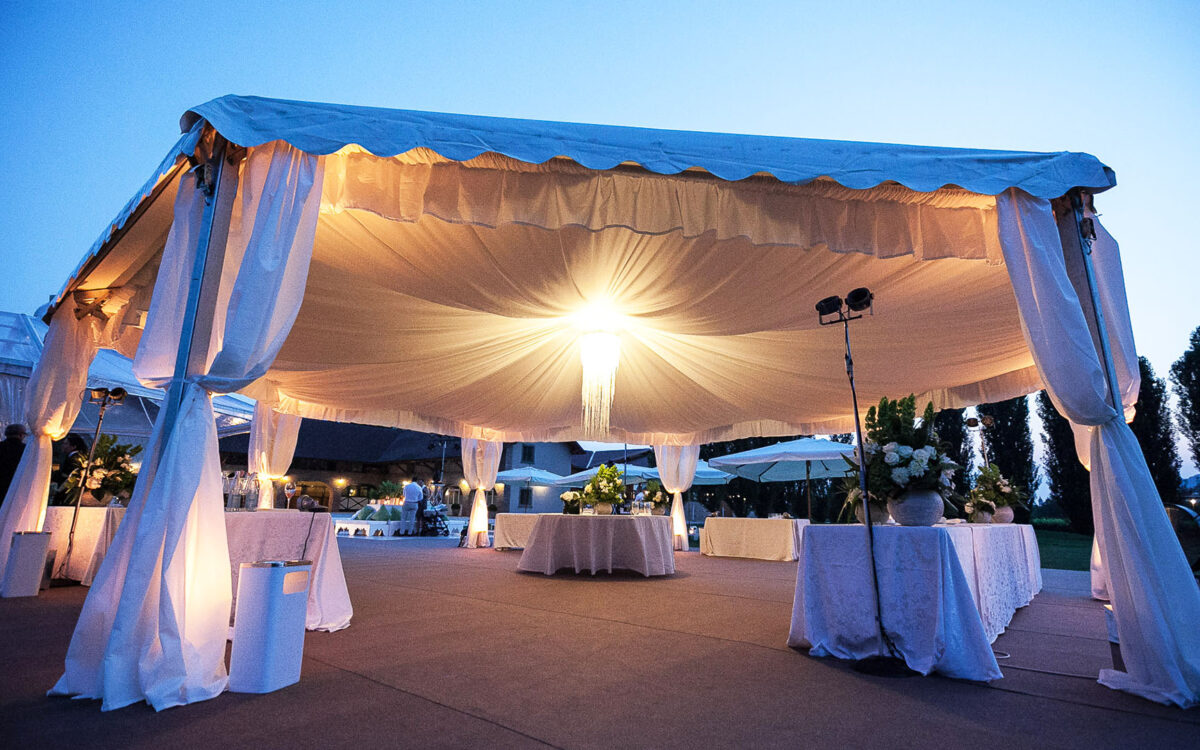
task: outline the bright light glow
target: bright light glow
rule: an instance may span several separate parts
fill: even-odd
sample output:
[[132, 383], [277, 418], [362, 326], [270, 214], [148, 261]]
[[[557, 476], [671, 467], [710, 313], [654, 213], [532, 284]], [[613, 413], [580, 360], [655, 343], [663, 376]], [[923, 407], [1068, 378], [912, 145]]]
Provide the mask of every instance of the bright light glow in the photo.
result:
[[571, 323], [578, 330], [585, 333], [598, 331], [615, 332], [632, 327], [632, 322], [630, 318], [620, 312], [610, 299], [599, 299], [591, 302], [570, 316]]
[[334, 480], [334, 484], [339, 487], [344, 487], [347, 483], [347, 479], [339, 477]]
[[584, 433], [587, 437], [601, 438], [606, 436], [609, 430], [617, 367], [620, 359], [620, 339], [616, 334], [605, 331], [595, 331], [580, 336], [580, 350], [583, 373], [582, 382], [582, 425]]
[[465, 491], [469, 490], [469, 485], [467, 480], [464, 478], [460, 480], [459, 484], [462, 490]]

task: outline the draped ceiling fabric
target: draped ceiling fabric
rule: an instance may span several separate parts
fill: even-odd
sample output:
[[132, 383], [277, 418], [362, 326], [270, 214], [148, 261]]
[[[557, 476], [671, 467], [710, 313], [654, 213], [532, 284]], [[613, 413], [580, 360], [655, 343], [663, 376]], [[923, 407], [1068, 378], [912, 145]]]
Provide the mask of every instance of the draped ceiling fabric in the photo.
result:
[[[1105, 683], [1181, 704], [1195, 700], [1194, 632], [1183, 632], [1178, 612], [1190, 611], [1197, 591], [1180, 589], [1179, 549], [1170, 549], [1161, 505], [1117, 409], [1104, 404], [1105, 385], [1070, 243], [1060, 239], [1048, 203], [1077, 188], [1092, 194], [1116, 185], [1113, 172], [1088, 154], [979, 151], [577, 125], [224, 97], [185, 114], [182, 137], [152, 179], [100, 239], [61, 293], [105, 287], [121, 275], [135, 314], [147, 307], [146, 279], [176, 277], [181, 289], [187, 272], [131, 237], [165, 232], [161, 196], [186, 189], [180, 165], [214, 130], [240, 147], [294, 148], [321, 157], [324, 175], [308, 275], [277, 288], [303, 301], [290, 329], [273, 318], [255, 320], [281, 346], [231, 377], [206, 379], [203, 388], [241, 391], [285, 413], [459, 435], [481, 443], [582, 440], [579, 333], [599, 326], [620, 336], [620, 358], [608, 440], [679, 448], [740, 437], [849, 432], [840, 333], [819, 326], [812, 305], [825, 296], [868, 285], [875, 294], [875, 312], [853, 325], [861, 403], [912, 393], [942, 409], [1010, 398], [1048, 386], [1061, 410], [1088, 433], [1097, 528], [1129, 674]], [[1120, 379], [1134, 352], [1114, 242], [1107, 261], [1101, 236], [1095, 265]], [[132, 324], [116, 346], [149, 337], [144, 359], [154, 362], [171, 314], [160, 308], [143, 333]], [[494, 482], [493, 461], [476, 460], [476, 488]], [[225, 267], [253, 279], [260, 270], [233, 257]], [[1135, 376], [1120, 381], [1122, 407], [1137, 393]], [[1165, 607], [1174, 594], [1186, 601], [1180, 610]]]
[[293, 459], [302, 419], [293, 415], [281, 414], [262, 402], [256, 402], [250, 435], [248, 452], [249, 470], [257, 474], [259, 486], [259, 508], [274, 508], [274, 482], [285, 476]]
[[465, 477], [469, 486], [474, 492], [474, 498], [468, 524], [467, 537], [464, 546], [471, 548], [491, 546], [488, 535], [488, 514], [486, 494], [495, 484], [503, 447], [501, 442], [465, 438], [461, 441], [462, 461]]
[[[299, 308], [309, 264], [321, 173], [319, 159], [279, 143], [252, 150], [243, 164], [216, 301], [212, 340], [203, 369], [170, 386], [182, 390], [182, 402], [174, 424], [165, 423], [166, 408], [161, 412], [127, 512], [86, 599], [68, 650], [64, 674], [51, 692], [100, 699], [106, 711], [144, 700], [157, 710], [214, 697], [228, 685], [224, 660], [231, 605], [231, 579], [222, 504], [219, 450], [210, 392], [231, 392], [244, 387], [267, 371]], [[175, 217], [161, 265], [182, 274], [159, 274], [149, 318], [134, 368], [143, 381], [166, 385], [174, 370], [190, 276], [205, 199], [192, 180], [185, 180], [177, 193]]]
[[664, 489], [673, 495], [671, 510], [672, 530], [675, 550], [685, 550], [689, 548], [686, 519], [684, 513], [682, 493], [691, 487], [696, 470], [699, 457], [699, 445], [680, 446], [665, 446], [655, 445], [654, 449], [657, 466]]
[[89, 315], [80, 320], [76, 319], [73, 305], [67, 304], [55, 311], [40, 357], [24, 390], [24, 406], [22, 420], [31, 432], [0, 509], [0, 578], [3, 577], [14, 532], [41, 530], [47, 504], [51, 470], [51, 442], [66, 437], [80, 410], [89, 366], [97, 351], [101, 328], [96, 318]]

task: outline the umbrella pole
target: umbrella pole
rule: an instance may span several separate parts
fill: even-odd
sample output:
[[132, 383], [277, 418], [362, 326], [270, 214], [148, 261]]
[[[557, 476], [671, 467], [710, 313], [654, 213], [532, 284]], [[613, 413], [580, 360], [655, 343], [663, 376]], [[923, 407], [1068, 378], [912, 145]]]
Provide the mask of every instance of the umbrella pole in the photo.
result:
[[808, 520], [811, 525], [813, 521], [812, 488], [811, 487], [811, 461], [805, 461], [806, 472], [805, 485], [807, 494], [808, 514]]

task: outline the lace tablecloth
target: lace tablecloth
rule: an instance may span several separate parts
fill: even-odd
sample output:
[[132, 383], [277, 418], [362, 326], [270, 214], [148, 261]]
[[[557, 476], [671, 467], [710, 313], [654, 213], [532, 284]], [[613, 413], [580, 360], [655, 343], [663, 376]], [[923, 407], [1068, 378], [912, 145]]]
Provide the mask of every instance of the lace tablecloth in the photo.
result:
[[[951, 677], [984, 681], [1002, 677], [952, 538], [950, 528], [883, 526], [875, 528], [875, 546], [884, 626], [909, 667], [923, 674], [936, 671]], [[887, 654], [877, 632], [865, 528], [860, 525], [809, 525], [803, 531], [794, 604], [788, 646], [809, 648], [812, 655], [854, 659]]]
[[707, 517], [700, 533], [700, 550], [702, 554], [710, 556], [736, 557], [784, 561], [793, 561], [797, 559], [802, 526], [809, 523], [804, 519], [768, 519], [721, 517]]
[[50, 549], [56, 550], [54, 577], [80, 581], [85, 585], [90, 585], [125, 512], [125, 507], [109, 507], [87, 506], [80, 507], [70, 559], [64, 569], [63, 564], [66, 557], [74, 506], [49, 506], [46, 510], [46, 516], [42, 530], [51, 533]]
[[309, 630], [335, 631], [348, 627], [353, 612], [349, 597], [331, 516], [327, 513], [276, 510], [253, 512], [230, 512], [225, 514], [235, 609], [240, 563], [268, 560], [311, 560], [313, 564], [307, 605], [306, 626]]
[[523, 549], [526, 545], [534, 526], [541, 515], [560, 515], [558, 514], [511, 513], [497, 513], [494, 522], [494, 531], [493, 548], [498, 549]]
[[986, 637], [992, 643], [1005, 630], [1017, 609], [1029, 604], [1042, 587], [1040, 555], [1033, 527], [1027, 524], [952, 524], [938, 527], [948, 531], [982, 620]]
[[671, 519], [667, 516], [594, 516], [545, 514], [538, 516], [518, 564], [518, 570], [551, 575], [562, 568], [571, 568], [577, 573], [585, 571], [595, 572], [622, 569], [636, 571], [648, 577], [675, 573]]

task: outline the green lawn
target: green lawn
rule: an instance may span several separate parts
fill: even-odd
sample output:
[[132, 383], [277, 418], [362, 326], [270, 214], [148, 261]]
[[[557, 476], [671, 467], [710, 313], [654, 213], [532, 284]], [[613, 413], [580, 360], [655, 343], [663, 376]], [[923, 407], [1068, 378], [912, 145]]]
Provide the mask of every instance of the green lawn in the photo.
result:
[[1043, 568], [1083, 571], [1089, 570], [1092, 537], [1065, 531], [1035, 527]]

